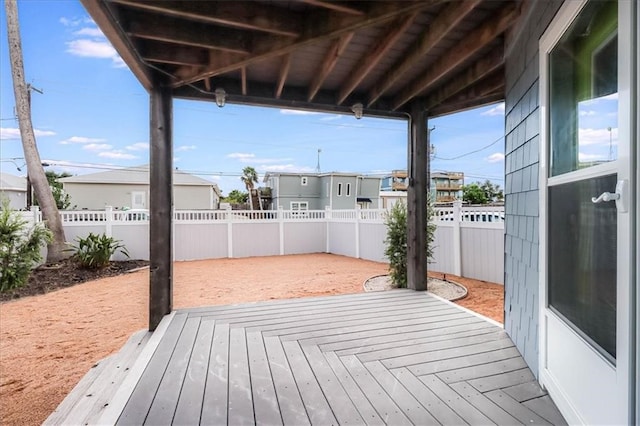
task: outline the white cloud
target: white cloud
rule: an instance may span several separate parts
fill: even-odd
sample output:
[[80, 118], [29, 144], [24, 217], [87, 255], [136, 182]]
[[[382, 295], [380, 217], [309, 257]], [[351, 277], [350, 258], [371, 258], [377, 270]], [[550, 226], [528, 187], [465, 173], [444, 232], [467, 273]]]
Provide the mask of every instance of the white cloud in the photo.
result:
[[198, 149], [196, 145], [184, 145], [179, 147], [178, 147], [174, 150], [177, 152], [184, 152]]
[[318, 119], [321, 121], [331, 121], [338, 120], [342, 119], [343, 115], [339, 115], [335, 114], [337, 115], [327, 115]]
[[608, 128], [597, 129], [585, 128], [579, 128], [579, 142], [580, 146], [595, 145], [609, 145], [610, 143], [613, 145], [617, 145], [618, 139], [618, 128], [611, 128], [610, 132]]
[[78, 136], [73, 136], [69, 138], [61, 141], [60, 140], [60, 144], [78, 144], [97, 143], [101, 143], [106, 141], [106, 139], [100, 138], [93, 138]]
[[148, 150], [149, 148], [149, 144], [145, 142], [138, 142], [140, 143], [135, 143], [126, 147], [127, 150], [136, 151], [141, 151]]
[[608, 158], [604, 155], [600, 154], [589, 154], [581, 152], [579, 152], [579, 161], [582, 162], [587, 162], [594, 161], [605, 160]]
[[120, 57], [116, 51], [107, 40], [89, 39], [78, 39], [67, 42], [67, 52], [73, 55], [83, 57], [91, 58], [110, 59], [115, 67], [125, 67], [124, 61]]
[[74, 35], [83, 36], [102, 38], [105, 36], [99, 28], [96, 28], [86, 27], [74, 32]]
[[268, 172], [281, 172], [304, 173], [309, 173], [314, 172], [314, 169], [310, 167], [304, 167], [298, 166], [291, 164], [282, 164], [278, 165], [272, 164], [274, 165], [263, 165], [258, 168]]
[[482, 113], [480, 114], [484, 116], [489, 116], [504, 115], [505, 111], [505, 105], [503, 101], [502, 103], [498, 104], [492, 108]]
[[280, 109], [280, 113], [286, 115], [316, 115], [321, 114], [318, 112], [302, 110], [284, 109]]
[[594, 116], [597, 114], [596, 111], [590, 110], [583, 110], [579, 112], [579, 115], [584, 117], [585, 116]]
[[493, 153], [484, 159], [490, 163], [495, 163], [503, 161], [505, 157], [503, 153]]
[[94, 151], [102, 151], [107, 150], [112, 148], [113, 146], [109, 144], [104, 144], [90, 143], [83, 146], [84, 151], [85, 150]]
[[98, 156], [106, 158], [117, 159], [128, 160], [138, 158], [138, 157], [132, 154], [129, 154], [124, 152], [120, 150], [113, 150], [115, 151], [111, 151], [99, 152]]
[[[20, 140], [21, 138], [20, 132], [19, 128], [0, 128], [0, 140]], [[36, 137], [54, 136], [56, 133], [52, 131], [34, 129], [34, 133]]]
[[255, 158], [255, 154], [249, 153], [242, 153], [236, 152], [238, 153], [231, 153], [227, 155], [227, 158], [237, 159], [241, 161], [249, 160], [250, 159]]
[[257, 164], [267, 164], [278, 163], [286, 161], [291, 161], [291, 158], [263, 158], [257, 157], [252, 153], [232, 153], [227, 155], [227, 158], [235, 159], [242, 163]]

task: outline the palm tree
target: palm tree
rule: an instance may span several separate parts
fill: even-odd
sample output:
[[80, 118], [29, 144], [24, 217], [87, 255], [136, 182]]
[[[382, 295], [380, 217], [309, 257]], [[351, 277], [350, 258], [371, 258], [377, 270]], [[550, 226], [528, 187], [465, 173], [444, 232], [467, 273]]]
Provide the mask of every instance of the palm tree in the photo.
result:
[[249, 199], [250, 209], [253, 210], [253, 191], [255, 186], [254, 184], [258, 182], [258, 175], [256, 171], [253, 167], [248, 166], [242, 169], [243, 174], [240, 178], [245, 185], [249, 195]]
[[58, 209], [42, 165], [36, 142], [32, 124], [29, 88], [25, 81], [23, 60], [19, 26], [17, 5], [15, 0], [6, 0], [5, 5], [5, 13], [7, 20], [7, 36], [9, 43], [9, 52], [17, 113], [24, 154], [30, 180], [42, 211], [43, 217], [47, 226], [53, 235], [53, 241], [48, 244], [47, 263], [56, 262], [69, 256], [65, 239], [64, 231]]

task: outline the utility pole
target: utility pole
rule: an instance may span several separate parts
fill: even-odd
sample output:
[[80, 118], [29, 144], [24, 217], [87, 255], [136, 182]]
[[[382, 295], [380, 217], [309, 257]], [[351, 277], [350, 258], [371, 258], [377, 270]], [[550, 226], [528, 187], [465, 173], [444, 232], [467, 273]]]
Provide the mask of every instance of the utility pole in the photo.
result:
[[47, 262], [52, 263], [59, 261], [71, 255], [66, 250], [64, 230], [57, 206], [47, 180], [37, 147], [32, 123], [30, 103], [30, 87], [25, 83], [24, 68], [17, 7], [17, 0], [4, 0], [7, 25], [7, 36], [15, 100], [21, 138], [29, 178], [39, 202], [46, 225], [53, 234], [52, 242], [48, 244], [47, 257]]

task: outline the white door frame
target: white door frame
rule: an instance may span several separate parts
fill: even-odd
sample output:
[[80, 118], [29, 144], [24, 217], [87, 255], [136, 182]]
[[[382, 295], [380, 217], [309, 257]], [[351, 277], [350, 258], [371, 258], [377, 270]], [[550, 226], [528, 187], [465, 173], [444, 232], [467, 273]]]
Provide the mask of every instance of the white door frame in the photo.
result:
[[[590, 351], [587, 343], [577, 358], [573, 353], [564, 354], [566, 365], [571, 365], [571, 371], [559, 377], [549, 369], [548, 330], [564, 322], [548, 308], [547, 285], [548, 266], [547, 251], [549, 162], [548, 141], [549, 129], [548, 54], [588, 1], [566, 1], [540, 40], [540, 171], [539, 192], [540, 196], [539, 241], [540, 254], [539, 347], [539, 359], [540, 381], [570, 424], [602, 422], [613, 424], [629, 424], [637, 419], [635, 413], [637, 404], [635, 359], [640, 360], [635, 352], [635, 329], [633, 321], [636, 304], [632, 281], [636, 275], [634, 257], [634, 238], [630, 237], [636, 212], [634, 206], [640, 207], [634, 197], [640, 182], [635, 182], [631, 142], [637, 143], [638, 132], [635, 120], [639, 119], [635, 104], [638, 82], [633, 52], [637, 52], [638, 37], [636, 28], [639, 24], [636, 2], [622, 1], [618, 3], [619, 64], [618, 75], [619, 88], [618, 157], [616, 161], [587, 168], [552, 178], [555, 184], [617, 172], [619, 178], [629, 179], [629, 213], [618, 213], [617, 300], [617, 357], [615, 366], [611, 365], [608, 374], [596, 375], [589, 367], [595, 363], [602, 367], [606, 359], [594, 349]], [[584, 402], [589, 399], [582, 398], [578, 405], [571, 392], [583, 390], [592, 394], [593, 406]], [[583, 339], [567, 326], [561, 333], [555, 333], [555, 339]], [[598, 411], [604, 407], [610, 407], [616, 418], [598, 418]], [[614, 393], [608, 388], [616, 388]]]

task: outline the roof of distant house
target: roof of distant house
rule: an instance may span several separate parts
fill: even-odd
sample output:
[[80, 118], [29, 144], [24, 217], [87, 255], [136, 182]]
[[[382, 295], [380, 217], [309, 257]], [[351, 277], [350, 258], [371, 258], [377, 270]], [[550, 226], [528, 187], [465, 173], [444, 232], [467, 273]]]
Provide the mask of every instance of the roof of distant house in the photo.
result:
[[324, 172], [320, 173], [314, 172], [306, 172], [308, 173], [300, 172], [267, 172], [264, 177], [263, 181], [266, 182], [270, 176], [287, 176], [310, 177], [312, 176], [317, 177], [335, 176], [350, 177], [356, 177], [372, 179], [380, 179], [380, 176], [367, 176], [359, 173], [339, 172]]
[[0, 173], [0, 189], [3, 190], [19, 191], [26, 192], [27, 183], [25, 177], [21, 177], [5, 173]]
[[[67, 183], [102, 183], [125, 184], [149, 184], [149, 165], [142, 165], [127, 168], [117, 169], [101, 172], [80, 175], [59, 179], [60, 182]], [[173, 172], [173, 185], [204, 186], [212, 186], [219, 195], [220, 191], [216, 183], [210, 181], [188, 173], [175, 169]]]

